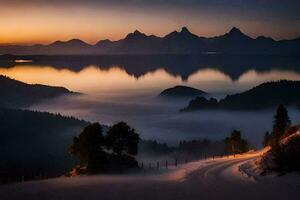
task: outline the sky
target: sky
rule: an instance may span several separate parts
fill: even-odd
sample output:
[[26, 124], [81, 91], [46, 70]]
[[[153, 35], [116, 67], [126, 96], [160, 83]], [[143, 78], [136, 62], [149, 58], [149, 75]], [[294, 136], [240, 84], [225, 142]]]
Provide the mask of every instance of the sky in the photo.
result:
[[149, 35], [154, 34], [159, 36], [163, 36], [174, 30], [180, 30], [181, 27], [187, 26], [190, 31], [198, 35], [210, 37], [223, 34], [229, 30], [233, 26], [239, 27], [243, 32], [253, 37], [261, 35], [270, 36], [277, 40], [294, 38], [300, 36], [300, 0], [105, 0], [50, 0], [0, 0], [0, 44], [36, 44], [38, 43], [47, 44], [57, 40], [66, 40], [78, 38], [92, 44], [103, 39], [117, 40], [123, 38], [129, 33], [137, 29]]

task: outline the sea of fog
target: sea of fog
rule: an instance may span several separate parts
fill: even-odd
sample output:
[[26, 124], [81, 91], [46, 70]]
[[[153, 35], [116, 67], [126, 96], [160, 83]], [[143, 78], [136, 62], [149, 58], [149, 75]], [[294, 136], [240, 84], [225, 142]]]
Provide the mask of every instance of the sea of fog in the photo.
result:
[[[66, 87], [70, 90], [83, 93], [84, 95], [63, 97], [49, 100], [33, 106], [29, 109], [46, 111], [74, 116], [81, 119], [108, 125], [121, 121], [125, 121], [137, 130], [143, 139], [154, 139], [176, 145], [180, 140], [201, 139], [205, 138], [214, 139], [224, 139], [233, 129], [237, 129], [256, 147], [260, 146], [265, 131], [271, 131], [275, 108], [270, 110], [242, 112], [224, 111], [202, 111], [186, 113], [180, 113], [179, 110], [187, 105], [190, 99], [175, 101], [158, 99], [157, 95], [163, 90], [178, 85], [185, 85], [200, 89], [214, 97], [221, 98], [227, 95], [247, 90], [264, 82], [284, 79], [300, 81], [300, 61], [298, 57], [272, 57], [265, 56], [259, 57], [230, 57], [225, 59], [221, 56], [209, 57], [197, 56], [195, 61], [189, 56], [184, 59], [175, 55], [158, 59], [151, 57], [146, 59], [142, 56], [128, 57], [120, 56], [108, 57], [104, 56], [88, 58], [82, 57], [66, 57], [65, 59], [50, 57], [46, 61], [36, 56], [37, 61], [32, 63], [22, 63], [0, 67], [0, 74], [31, 84], [41, 84]], [[294, 124], [298, 124], [300, 120], [300, 110], [289, 108], [289, 114]]]
[[[63, 97], [32, 106], [31, 109], [36, 110], [48, 111], [73, 116], [93, 122], [99, 122], [102, 124], [109, 125], [123, 120], [136, 129], [143, 139], [155, 139], [161, 142], [166, 142], [170, 144], [176, 144], [181, 140], [201, 139], [204, 138], [215, 140], [223, 139], [234, 129], [240, 130], [245, 138], [249, 140], [252, 145], [256, 147], [260, 147], [265, 132], [272, 130], [272, 123], [275, 110], [251, 111], [215, 111], [179, 112], [179, 109], [187, 105], [188, 100], [164, 100], [160, 99], [155, 96], [151, 96], [139, 95], [135, 96], [122, 94], [122, 97], [107, 98], [107, 96], [85, 95], [69, 97]], [[300, 122], [300, 110], [293, 108], [289, 108], [289, 114], [292, 121], [296, 124]]]

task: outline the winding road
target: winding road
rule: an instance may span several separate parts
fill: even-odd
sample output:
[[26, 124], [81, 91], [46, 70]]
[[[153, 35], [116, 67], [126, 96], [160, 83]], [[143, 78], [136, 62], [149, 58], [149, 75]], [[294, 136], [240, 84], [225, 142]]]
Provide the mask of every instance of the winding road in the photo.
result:
[[78, 200], [84, 199], [91, 200], [97, 199], [98, 200], [157, 200], [161, 199], [184, 200], [202, 199], [206, 200], [227, 199], [233, 200], [276, 199], [298, 199], [300, 195], [300, 178], [299, 174], [291, 174], [280, 177], [276, 176], [267, 176], [256, 179], [243, 173], [239, 170], [239, 166], [257, 158], [261, 155], [260, 151], [234, 157], [203, 160], [186, 164], [181, 166], [177, 169], [171, 170], [167, 172], [154, 174], [144, 174], [121, 176], [98, 176], [67, 178], [60, 178], [22, 183], [0, 186], [0, 200], [17, 199], [44, 200], [56, 199], [67, 200], [67, 199]]

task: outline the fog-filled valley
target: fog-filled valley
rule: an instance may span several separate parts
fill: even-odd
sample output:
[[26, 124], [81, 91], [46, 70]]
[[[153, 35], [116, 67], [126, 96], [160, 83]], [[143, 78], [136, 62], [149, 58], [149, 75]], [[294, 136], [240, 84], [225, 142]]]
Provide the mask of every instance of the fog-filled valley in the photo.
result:
[[[214, 140], [222, 139], [233, 129], [241, 130], [254, 147], [260, 147], [264, 132], [271, 129], [275, 109], [255, 111], [224, 111], [220, 110], [208, 111], [204, 110], [190, 113], [180, 113], [179, 110], [186, 106], [191, 98], [168, 100], [158, 98], [159, 93], [167, 88], [179, 85], [190, 86], [207, 92], [209, 97], [215, 97], [219, 99], [227, 95], [245, 91], [264, 82], [280, 80], [300, 80], [299, 67], [299, 59], [292, 56], [256, 56], [232, 56], [216, 55], [184, 56], [168, 55], [170, 56], [71, 56], [29, 56], [1, 57], [2, 63], [0, 74], [28, 83], [41, 84], [64, 87], [72, 91], [83, 93], [83, 95], [61, 97], [47, 100], [29, 107], [29, 109], [53, 112], [75, 117], [89, 121], [110, 125], [119, 121], [125, 121], [137, 129], [143, 139], [154, 139], [174, 145], [185, 139], [199, 139], [206, 138]], [[289, 108], [291, 118], [294, 123], [299, 123], [299, 108]]]
[[[205, 138], [213, 140], [221, 140], [231, 131], [235, 129], [240, 130], [255, 148], [261, 147], [261, 142], [265, 132], [271, 129], [273, 117], [275, 110], [249, 111], [202, 111], [187, 113], [182, 113], [178, 110], [187, 104], [188, 100], [178, 100], [171, 102], [154, 98], [138, 97], [124, 98], [110, 102], [104, 101], [100, 98], [91, 100], [87, 97], [84, 96], [80, 97], [63, 97], [49, 103], [45, 103], [33, 106], [32, 109], [54, 112], [59, 112], [65, 115], [72, 115], [79, 118], [83, 118], [89, 121], [98, 122], [109, 125], [119, 121], [125, 121], [135, 127], [143, 139], [154, 139], [174, 145], [178, 143], [182, 140], [201, 139]], [[294, 123], [298, 123], [300, 115], [298, 108], [289, 108], [289, 112], [291, 119]]]
[[[106, 127], [121, 121], [125, 121], [136, 130], [142, 140], [137, 158], [139, 162], [155, 162], [159, 160], [169, 160], [173, 163], [175, 158], [181, 161], [198, 159], [205, 155], [217, 155], [224, 154], [223, 140], [232, 130], [239, 130], [252, 148], [261, 148], [265, 132], [271, 130], [276, 107], [256, 110], [200, 110], [192, 112], [179, 112], [182, 108], [186, 107], [194, 97], [164, 98], [159, 94], [166, 89], [181, 85], [192, 87], [201, 90], [199, 94], [208, 98], [213, 97], [219, 99], [223, 98], [227, 95], [246, 91], [262, 83], [281, 80], [300, 80], [298, 59], [293, 57], [284, 57], [276, 58], [282, 65], [275, 63], [269, 58], [265, 61], [260, 60], [256, 62], [250, 59], [249, 63], [253, 64], [253, 68], [244, 60], [237, 55], [236, 60], [231, 57], [225, 66], [220, 63], [213, 61], [220, 56], [202, 56], [203, 60], [191, 57], [179, 59], [175, 56], [160, 57], [154, 56], [147, 56], [143, 59], [149, 60], [149, 64], [142, 62], [142, 56], [128, 56], [103, 57], [98, 58], [85, 56], [79, 57], [70, 56], [65, 59], [63, 57], [25, 56], [8, 57], [1, 57], [0, 75], [8, 77], [2, 77], [2, 81], [10, 82], [11, 87], [19, 88], [16, 94], [3, 85], [1, 90], [7, 99], [14, 99], [10, 102], [13, 109], [20, 108], [33, 111], [50, 112], [45, 113], [11, 110], [1, 110], [4, 125], [6, 120], [10, 121], [2, 132], [1, 137], [6, 145], [4, 149], [9, 153], [12, 146], [16, 146], [15, 150], [22, 152], [8, 162], [11, 169], [23, 162], [21, 174], [28, 169], [35, 171], [48, 171], [48, 177], [53, 170], [53, 176], [61, 175], [64, 171], [68, 171], [76, 160], [69, 155], [69, 148], [74, 136], [78, 136], [84, 126], [90, 123], [98, 122]], [[299, 108], [295, 106], [287, 106], [292, 124], [298, 124], [300, 120]], [[21, 103], [33, 95], [38, 100], [32, 101], [30, 105]], [[31, 92], [27, 95], [23, 95], [29, 88]], [[59, 115], [76, 117], [70, 119]], [[50, 161], [53, 167], [47, 170]], [[38, 149], [39, 154], [31, 153]], [[50, 87], [46, 87], [35, 84], [42, 84]], [[10, 130], [15, 133], [9, 135]], [[61, 94], [60, 90], [67, 91]], [[15, 128], [14, 123], [19, 124]], [[18, 103], [13, 107], [14, 102]], [[50, 113], [59, 113], [55, 115]]]

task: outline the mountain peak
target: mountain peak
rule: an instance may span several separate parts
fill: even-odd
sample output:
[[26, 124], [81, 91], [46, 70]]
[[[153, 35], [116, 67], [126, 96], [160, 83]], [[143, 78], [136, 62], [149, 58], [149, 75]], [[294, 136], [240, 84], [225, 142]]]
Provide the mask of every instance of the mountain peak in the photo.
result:
[[229, 34], [242, 34], [241, 30], [239, 28], [235, 27], [233, 27], [229, 32]]
[[136, 30], [132, 33], [135, 35], [145, 35], [139, 31], [140, 30]]
[[165, 36], [165, 38], [169, 38], [170, 40], [170, 38], [177, 39], [181, 38], [182, 40], [182, 38], [186, 39], [193, 38], [198, 38], [198, 36], [190, 32], [187, 27], [182, 27], [181, 31], [180, 32], [176, 31], [176, 30], [172, 32]]
[[140, 38], [144, 38], [148, 36], [146, 35], [145, 34], [140, 32], [141, 31], [136, 30], [132, 33], [129, 33], [126, 37], [126, 39], [131, 39], [135, 38], [133, 39]]
[[242, 32], [239, 28], [234, 27], [226, 34], [225, 35], [226, 37], [238, 39], [252, 39], [252, 38]]
[[187, 27], [182, 27], [181, 32], [182, 33], [190, 33], [190, 32]]
[[65, 45], [67, 44], [72, 45], [70, 44], [75, 45], [89, 45], [83, 41], [79, 39], [73, 39], [66, 41], [62, 41], [60, 40], [56, 41], [49, 45], [52, 46]]

